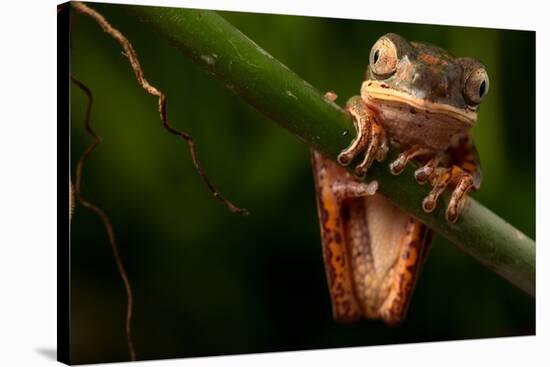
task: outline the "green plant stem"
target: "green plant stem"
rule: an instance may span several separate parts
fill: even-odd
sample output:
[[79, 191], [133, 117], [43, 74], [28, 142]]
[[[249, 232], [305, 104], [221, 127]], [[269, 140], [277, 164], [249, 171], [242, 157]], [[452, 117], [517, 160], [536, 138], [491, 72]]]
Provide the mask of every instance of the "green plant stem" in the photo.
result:
[[[207, 72], [221, 81], [228, 88], [308, 144], [332, 159], [349, 144], [355, 133], [350, 117], [343, 109], [325, 99], [321, 93], [253, 42], [218, 14], [211, 11], [157, 7], [125, 6], [125, 9], [155, 30]], [[369, 173], [369, 180], [376, 179], [380, 184], [380, 192], [406, 211], [418, 218], [487, 267], [530, 295], [535, 296], [535, 242], [473, 199], [469, 201], [456, 225], [447, 223], [444, 217], [444, 210], [449, 199], [449, 192], [444, 195], [435, 212], [428, 214], [421, 210], [422, 199], [428, 194], [429, 187], [418, 185], [413, 178], [413, 168], [409, 167], [399, 177], [391, 176], [386, 163], [396, 156], [396, 151], [391, 151], [387, 161], [381, 164], [374, 164]]]

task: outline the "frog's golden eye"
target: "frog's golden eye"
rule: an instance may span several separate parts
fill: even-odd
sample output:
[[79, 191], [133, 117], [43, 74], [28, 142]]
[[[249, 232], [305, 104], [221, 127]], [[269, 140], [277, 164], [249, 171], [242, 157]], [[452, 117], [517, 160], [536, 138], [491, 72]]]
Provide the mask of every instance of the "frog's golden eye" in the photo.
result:
[[482, 101], [487, 94], [489, 89], [489, 78], [487, 73], [484, 68], [478, 68], [470, 73], [467, 77], [465, 81], [463, 92], [464, 97], [469, 104], [477, 105]]
[[375, 75], [383, 77], [388, 76], [396, 71], [398, 59], [396, 46], [390, 39], [383, 37], [374, 44], [371, 50], [369, 64]]

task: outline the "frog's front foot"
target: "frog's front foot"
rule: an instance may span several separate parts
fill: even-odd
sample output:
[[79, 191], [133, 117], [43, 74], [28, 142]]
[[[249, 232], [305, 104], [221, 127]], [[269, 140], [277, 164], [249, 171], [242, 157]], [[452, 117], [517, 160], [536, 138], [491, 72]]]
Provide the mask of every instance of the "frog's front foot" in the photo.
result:
[[450, 168], [438, 167], [441, 156], [428, 149], [418, 146], [414, 146], [401, 153], [390, 165], [390, 171], [395, 175], [401, 174], [408, 162], [412, 159], [421, 156], [426, 156], [431, 157], [424, 165], [416, 170], [414, 174], [416, 181], [421, 184], [428, 182], [432, 185], [432, 189], [428, 195], [423, 199], [422, 206], [424, 211], [430, 213], [435, 210], [439, 196], [443, 193], [448, 186], [455, 186], [446, 211], [446, 220], [451, 223], [456, 222], [464, 205], [468, 192], [476, 188], [476, 184], [473, 175], [465, 170], [461, 167], [454, 165]]
[[472, 174], [466, 172], [460, 167], [454, 165], [450, 168], [437, 168], [431, 176], [430, 180], [433, 188], [423, 201], [422, 205], [424, 210], [429, 213], [433, 211], [436, 207], [439, 196], [443, 193], [447, 186], [451, 185], [455, 187], [446, 210], [446, 220], [451, 223], [456, 222], [462, 210], [467, 197], [468, 192], [475, 188], [475, 183]]
[[351, 114], [357, 133], [355, 138], [350, 145], [338, 155], [337, 159], [339, 163], [345, 166], [350, 164], [354, 158], [358, 156], [360, 153], [365, 152], [362, 162], [355, 167], [355, 175], [361, 178], [365, 176], [374, 159], [380, 161], [384, 160], [389, 149], [388, 142], [385, 132], [381, 124], [377, 120], [374, 114], [358, 95], [351, 98], [346, 105], [346, 110]]

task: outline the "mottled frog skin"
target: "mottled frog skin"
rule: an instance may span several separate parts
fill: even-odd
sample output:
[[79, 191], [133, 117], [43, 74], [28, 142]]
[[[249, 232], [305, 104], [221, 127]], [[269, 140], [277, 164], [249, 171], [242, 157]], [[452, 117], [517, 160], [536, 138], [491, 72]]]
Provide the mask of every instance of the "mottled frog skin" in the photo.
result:
[[[439, 197], [448, 188], [452, 188], [452, 195], [446, 210], [446, 219], [451, 223], [456, 222], [467, 199], [468, 192], [479, 189], [481, 181], [481, 170], [470, 130], [476, 124], [478, 107], [489, 90], [489, 79], [484, 66], [472, 58], [455, 58], [439, 47], [408, 41], [397, 34], [387, 34], [379, 39], [372, 48], [365, 80], [362, 84], [360, 96], [353, 97], [346, 103], [346, 109], [352, 117], [357, 134], [349, 146], [338, 155], [338, 165], [313, 149], [312, 159], [325, 267], [331, 296], [334, 319], [343, 322], [352, 322], [364, 317], [371, 319], [381, 319], [390, 326], [404, 322], [412, 293], [422, 265], [427, 255], [432, 232], [426, 225], [403, 211], [377, 192], [377, 181], [363, 182], [368, 170], [374, 160], [384, 161], [390, 145], [400, 150], [399, 157], [388, 165], [393, 174], [399, 175], [412, 159], [420, 165], [413, 175], [418, 183], [431, 185], [432, 189], [421, 204], [425, 212], [433, 212]], [[353, 175], [342, 168], [360, 158]], [[333, 102], [336, 95], [331, 91], [325, 96]]]

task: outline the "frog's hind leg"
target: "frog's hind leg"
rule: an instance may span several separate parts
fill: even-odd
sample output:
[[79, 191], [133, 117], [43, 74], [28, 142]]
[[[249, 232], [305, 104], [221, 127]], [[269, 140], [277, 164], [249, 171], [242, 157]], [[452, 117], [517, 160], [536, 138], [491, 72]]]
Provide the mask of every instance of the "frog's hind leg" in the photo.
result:
[[402, 238], [399, 253], [395, 265], [391, 270], [392, 274], [386, 281], [389, 282], [389, 290], [388, 295], [380, 308], [379, 313], [384, 322], [389, 325], [397, 325], [404, 321], [413, 291], [421, 269], [428, 254], [433, 231], [421, 222], [414, 218], [410, 217], [405, 234]]
[[360, 200], [356, 200], [348, 203], [348, 219], [345, 223], [345, 235], [348, 245], [354, 282], [354, 290], [365, 317], [369, 319], [381, 319], [389, 325], [394, 325], [404, 320], [407, 306], [412, 295], [413, 287], [425, 258], [430, 238], [430, 232], [428, 228], [380, 194], [376, 194]]
[[346, 218], [342, 216], [345, 203], [351, 199], [374, 194], [378, 185], [376, 181], [369, 184], [355, 180], [344, 168], [325, 157], [320, 153], [312, 149], [311, 153], [317, 201], [317, 207], [321, 228], [321, 239], [323, 251], [323, 258], [330, 294], [333, 316], [337, 322], [348, 323], [359, 320], [363, 313], [354, 291], [351, 262], [348, 243], [345, 232]]

